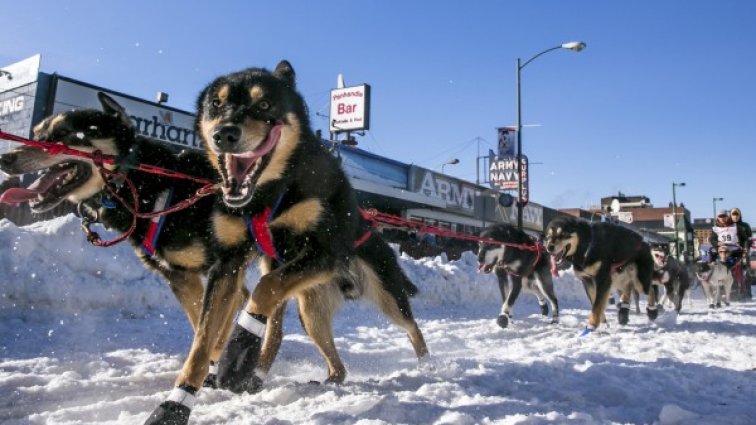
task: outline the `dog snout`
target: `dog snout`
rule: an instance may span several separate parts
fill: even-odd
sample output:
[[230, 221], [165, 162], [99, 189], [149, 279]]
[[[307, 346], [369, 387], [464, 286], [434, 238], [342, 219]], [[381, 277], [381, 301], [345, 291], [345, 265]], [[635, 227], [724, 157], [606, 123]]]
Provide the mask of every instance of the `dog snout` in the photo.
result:
[[224, 126], [220, 128], [215, 130], [212, 135], [214, 143], [221, 149], [228, 149], [234, 147], [238, 143], [241, 138], [241, 130], [236, 126]]

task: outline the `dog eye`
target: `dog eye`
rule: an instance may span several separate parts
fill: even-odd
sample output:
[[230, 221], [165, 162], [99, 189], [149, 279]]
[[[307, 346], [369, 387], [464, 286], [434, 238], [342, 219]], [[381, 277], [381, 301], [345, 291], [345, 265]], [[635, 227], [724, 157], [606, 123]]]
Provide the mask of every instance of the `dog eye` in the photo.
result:
[[268, 101], [262, 100], [257, 103], [257, 106], [262, 110], [266, 110], [270, 108], [270, 105]]
[[212, 106], [217, 108], [221, 106], [222, 105], [222, 101], [218, 98], [214, 98], [211, 102]]

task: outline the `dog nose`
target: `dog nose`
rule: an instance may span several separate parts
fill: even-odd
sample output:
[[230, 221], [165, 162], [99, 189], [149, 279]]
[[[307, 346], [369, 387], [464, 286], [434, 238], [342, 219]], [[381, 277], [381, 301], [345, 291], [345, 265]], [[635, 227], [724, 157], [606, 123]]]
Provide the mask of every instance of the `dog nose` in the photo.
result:
[[0, 155], [0, 165], [5, 166], [9, 166], [13, 165], [16, 161], [17, 157], [17, 155], [13, 153], [5, 153], [7, 154]]
[[230, 147], [236, 144], [240, 140], [241, 136], [241, 130], [236, 126], [224, 126], [214, 131], [212, 135], [214, 142], [217, 146], [222, 148], [226, 147]]
[[548, 244], [546, 247], [547, 252], [553, 252], [554, 248], [555, 248], [553, 244]]

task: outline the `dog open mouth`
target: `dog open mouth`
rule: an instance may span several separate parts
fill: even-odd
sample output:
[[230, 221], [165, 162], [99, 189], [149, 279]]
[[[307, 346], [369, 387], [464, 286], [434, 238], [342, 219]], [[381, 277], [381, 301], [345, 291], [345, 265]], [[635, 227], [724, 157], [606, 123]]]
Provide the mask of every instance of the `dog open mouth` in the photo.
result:
[[242, 154], [225, 153], [219, 156], [223, 182], [223, 200], [229, 207], [240, 208], [250, 202], [255, 191], [257, 182], [270, 161], [275, 147], [280, 138], [283, 125], [279, 123], [271, 128], [266, 138], [255, 150]]
[[81, 161], [70, 161], [57, 164], [43, 171], [41, 175], [30, 185], [26, 188], [9, 188], [0, 195], [0, 202], [15, 205], [20, 203], [27, 202], [33, 212], [40, 213], [50, 210], [66, 199], [67, 195], [85, 183], [92, 176], [92, 170], [89, 164]]
[[563, 249], [558, 252], [556, 252], [550, 253], [555, 264], [559, 265], [564, 259], [564, 257], [565, 253], [570, 251], [571, 247], [571, 244], [567, 244]]

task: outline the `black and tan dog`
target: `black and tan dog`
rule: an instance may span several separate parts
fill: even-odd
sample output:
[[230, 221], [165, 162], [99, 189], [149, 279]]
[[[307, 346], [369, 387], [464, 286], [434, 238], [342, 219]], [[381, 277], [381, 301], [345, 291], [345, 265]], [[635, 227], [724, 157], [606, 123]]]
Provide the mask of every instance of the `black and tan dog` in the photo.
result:
[[584, 335], [594, 330], [603, 322], [606, 322], [605, 309], [612, 287], [616, 287], [621, 293], [621, 302], [619, 310], [619, 324], [628, 323], [631, 291], [632, 287], [648, 296], [647, 314], [650, 320], [655, 320], [658, 314], [657, 309], [656, 293], [652, 287], [653, 262], [649, 247], [637, 233], [619, 225], [611, 223], [592, 223], [576, 218], [563, 216], [552, 220], [546, 228], [545, 243], [547, 251], [552, 255], [555, 262], [567, 261], [572, 264], [575, 275], [580, 278], [592, 305]]
[[660, 306], [664, 306], [666, 299], [671, 300], [674, 306], [675, 312], [680, 312], [685, 294], [689, 289], [691, 285], [689, 273], [687, 269], [679, 260], [668, 254], [665, 248], [661, 246], [656, 245], [651, 247], [651, 251], [654, 261], [654, 271], [653, 282], [665, 288], [665, 293], [659, 301]]
[[[138, 256], [149, 269], [162, 275], [184, 310], [192, 327], [196, 333], [203, 296], [202, 277], [216, 260], [211, 234], [210, 220], [216, 199], [210, 195], [187, 208], [158, 219], [138, 219], [134, 230], [128, 239]], [[35, 140], [60, 142], [71, 148], [88, 152], [100, 151], [104, 154], [113, 155], [117, 161], [125, 166], [144, 163], [211, 180], [217, 175], [202, 152], [184, 152], [180, 154], [135, 134], [133, 125], [125, 110], [113, 99], [104, 93], [98, 93], [103, 110], [85, 109], [59, 113], [44, 120], [34, 128]], [[92, 161], [81, 157], [64, 155], [52, 155], [43, 150], [26, 146], [22, 146], [0, 157], [0, 169], [9, 174], [23, 174], [38, 172], [42, 174], [27, 188], [12, 188], [2, 194], [2, 201], [13, 203], [28, 202], [33, 212], [45, 212], [64, 202], [82, 203], [91, 210], [96, 211], [100, 221], [107, 227], [125, 233], [132, 223], [132, 215], [105, 190], [103, 179]], [[141, 212], [151, 212], [164, 209], [195, 194], [200, 185], [190, 181], [132, 171], [127, 174], [136, 186]], [[232, 323], [229, 319], [219, 330], [219, 337], [210, 357], [214, 361], [218, 361]], [[238, 310], [249, 295], [245, 287], [240, 287], [227, 299], [231, 309]], [[133, 202], [128, 186], [124, 185], [116, 193], [128, 202]], [[111, 169], [118, 167], [105, 165]]]
[[[479, 270], [485, 273], [495, 272], [503, 302], [502, 309], [496, 323], [502, 328], [506, 328], [512, 315], [513, 306], [523, 288], [534, 293], [538, 300], [543, 316], [548, 315], [547, 298], [552, 307], [552, 323], [558, 323], [559, 317], [559, 308], [553, 285], [549, 257], [545, 252], [524, 249], [492, 243], [480, 242], [478, 250]], [[509, 224], [503, 223], [491, 225], [479, 235], [484, 238], [507, 243], [537, 247], [537, 242], [524, 232]]]
[[[307, 332], [331, 363], [336, 355], [331, 328], [331, 311], [344, 298], [340, 291], [330, 291], [318, 300], [317, 288], [335, 284], [353, 297], [363, 296], [374, 302], [392, 321], [405, 329], [419, 358], [428, 355], [426, 344], [411, 312], [409, 297], [417, 290], [401, 270], [393, 251], [372, 229], [369, 223], [360, 215], [353, 190], [338, 162], [324, 147], [311, 130], [305, 103], [296, 90], [294, 71], [288, 62], [282, 61], [273, 72], [256, 67], [220, 77], [203, 90], [198, 100], [197, 126], [211, 162], [222, 176], [223, 200], [228, 210], [213, 217], [213, 232], [219, 247], [219, 260], [211, 269], [198, 332], [171, 397], [156, 409], [147, 423], [183, 423], [189, 415], [193, 396], [207, 372], [208, 357], [218, 331], [232, 314], [225, 301], [238, 290], [238, 275], [252, 260], [259, 259], [261, 278], [239, 319], [221, 360], [219, 379], [221, 386], [238, 392], [258, 390], [261, 375], [256, 371], [262, 338], [268, 321], [280, 320], [280, 312], [287, 299], [296, 297], [300, 303], [316, 303], [324, 307], [316, 312], [301, 307], [301, 318]], [[334, 381], [343, 380], [343, 372], [330, 373]]]

